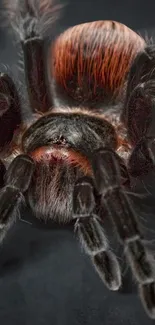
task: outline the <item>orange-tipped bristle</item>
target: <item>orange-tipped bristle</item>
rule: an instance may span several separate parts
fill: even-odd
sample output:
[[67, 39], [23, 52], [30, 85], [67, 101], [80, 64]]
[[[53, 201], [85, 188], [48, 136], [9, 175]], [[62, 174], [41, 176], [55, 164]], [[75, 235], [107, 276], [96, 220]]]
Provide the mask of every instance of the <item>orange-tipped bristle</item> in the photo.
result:
[[74, 152], [76, 151], [70, 149], [60, 148], [56, 146], [52, 148], [47, 147], [49, 146], [46, 146], [38, 148], [28, 155], [30, 155], [36, 162], [43, 161], [45, 164], [47, 160], [48, 161], [51, 162], [54, 160], [61, 162], [61, 161], [70, 165], [77, 167], [81, 169], [85, 175], [89, 175], [93, 173], [92, 172], [90, 164], [88, 160], [88, 159], [78, 152]]
[[97, 21], [95, 22], [85, 23], [68, 29], [58, 37], [51, 49], [50, 54], [52, 58], [50, 62], [51, 70], [51, 74], [56, 82], [57, 86], [62, 88], [64, 92], [78, 101], [80, 98], [84, 102], [93, 100], [98, 101], [113, 97], [114, 98], [120, 95], [124, 82], [132, 62], [138, 52], [145, 47], [145, 41], [137, 34], [123, 24], [112, 21]]

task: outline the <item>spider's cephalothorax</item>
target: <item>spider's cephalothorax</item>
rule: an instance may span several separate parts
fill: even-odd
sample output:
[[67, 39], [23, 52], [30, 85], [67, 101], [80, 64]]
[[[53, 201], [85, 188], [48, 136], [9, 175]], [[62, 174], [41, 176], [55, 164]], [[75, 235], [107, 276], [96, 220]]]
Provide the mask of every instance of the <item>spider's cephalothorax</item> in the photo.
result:
[[50, 48], [47, 57], [44, 53], [47, 27], [51, 27], [60, 6], [52, 4], [52, 0], [29, 0], [12, 2], [5, 1], [6, 11], [10, 18], [11, 24], [21, 42], [23, 54], [23, 59], [26, 84], [29, 97], [29, 106], [31, 110], [31, 118], [28, 122], [23, 120], [21, 112], [22, 107], [20, 99], [15, 86], [9, 76], [1, 74], [0, 79], [0, 144], [1, 150], [0, 173], [0, 242], [4, 238], [8, 229], [15, 219], [17, 212], [24, 199], [28, 203], [37, 217], [45, 219], [55, 219], [62, 222], [75, 221], [75, 230], [87, 254], [89, 254], [96, 269], [103, 281], [110, 290], [118, 290], [121, 286], [121, 270], [116, 256], [110, 249], [102, 224], [102, 208], [112, 221], [115, 227], [118, 238], [124, 246], [124, 252], [138, 285], [140, 296], [146, 311], [151, 318], [155, 318], [155, 262], [151, 253], [146, 248], [141, 228], [132, 203], [125, 190], [127, 187], [131, 192], [130, 176], [135, 177], [142, 175], [154, 167], [154, 132], [152, 122], [154, 118], [155, 49], [153, 45], [146, 44], [142, 38], [124, 25], [111, 21], [101, 21], [84, 24], [70, 28], [57, 38]]

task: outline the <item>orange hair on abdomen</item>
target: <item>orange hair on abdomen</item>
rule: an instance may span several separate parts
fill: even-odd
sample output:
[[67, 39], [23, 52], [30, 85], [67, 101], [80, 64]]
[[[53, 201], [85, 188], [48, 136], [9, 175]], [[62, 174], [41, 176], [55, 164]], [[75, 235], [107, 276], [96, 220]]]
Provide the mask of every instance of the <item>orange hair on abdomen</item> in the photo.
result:
[[138, 52], [142, 50], [145, 46], [145, 41], [136, 33], [124, 25], [120, 23], [112, 21], [97, 21], [95, 22], [85, 23], [70, 28], [60, 35], [50, 49], [50, 70], [56, 84], [57, 89], [64, 92], [78, 102], [84, 103], [93, 101], [98, 102], [111, 98], [114, 99], [119, 96], [127, 74], [133, 60]]

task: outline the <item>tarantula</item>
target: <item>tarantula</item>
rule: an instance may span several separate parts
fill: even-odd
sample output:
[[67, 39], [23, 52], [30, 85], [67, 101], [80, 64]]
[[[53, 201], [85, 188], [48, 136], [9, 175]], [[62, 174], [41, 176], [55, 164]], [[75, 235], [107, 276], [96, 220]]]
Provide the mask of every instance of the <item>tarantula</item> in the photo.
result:
[[62, 222], [68, 222], [75, 219], [75, 230], [87, 254], [89, 254], [96, 269], [106, 286], [111, 290], [118, 290], [121, 286], [121, 268], [116, 256], [111, 250], [102, 224], [103, 212], [111, 219], [115, 227], [118, 238], [124, 247], [124, 252], [138, 285], [141, 300], [149, 317], [155, 318], [155, 262], [152, 254], [145, 245], [144, 237], [132, 203], [127, 193], [130, 188], [130, 178], [140, 176], [147, 173], [154, 165], [154, 135], [152, 122], [153, 118], [155, 82], [155, 49], [153, 45], [149, 45], [136, 33], [124, 25], [114, 21], [99, 21], [86, 23], [70, 28], [59, 36], [49, 47], [48, 57], [44, 51], [48, 27], [50, 31], [61, 6], [53, 3], [49, 0], [37, 0], [13, 1], [5, 1], [6, 12], [12, 27], [20, 40], [22, 46], [25, 77], [31, 111], [31, 120], [23, 120], [22, 109], [22, 101], [14, 83], [7, 74], [0, 74], [0, 130], [1, 164], [0, 183], [1, 187], [0, 196], [0, 241], [4, 238], [7, 231], [15, 220], [24, 199], [38, 218], [51, 219]]

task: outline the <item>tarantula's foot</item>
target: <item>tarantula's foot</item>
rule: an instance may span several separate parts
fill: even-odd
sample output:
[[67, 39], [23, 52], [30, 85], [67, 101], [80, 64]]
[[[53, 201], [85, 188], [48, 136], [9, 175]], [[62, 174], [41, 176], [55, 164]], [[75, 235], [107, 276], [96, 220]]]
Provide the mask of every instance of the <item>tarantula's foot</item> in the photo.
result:
[[139, 285], [139, 292], [141, 299], [142, 302], [146, 312], [150, 318], [155, 319], [155, 281], [145, 284], [141, 285]]
[[7, 224], [10, 219], [13, 215], [16, 210], [16, 206], [19, 206], [21, 201], [22, 201], [22, 195], [17, 188], [9, 186], [5, 186], [0, 192], [0, 228], [2, 228], [2, 226]]
[[24, 199], [24, 194], [28, 189], [34, 173], [35, 168], [35, 164], [32, 158], [23, 154], [16, 157], [12, 162], [7, 170], [5, 174], [5, 185], [0, 191], [0, 241], [1, 241], [8, 229], [13, 223], [16, 219], [19, 214], [19, 210]]
[[19, 208], [23, 200], [23, 196], [19, 193], [17, 189], [16, 190], [10, 187], [4, 187], [0, 192], [0, 244], [3, 240], [8, 230], [13, 224], [16, 220], [17, 216], [19, 216]]
[[138, 177], [138, 176], [146, 174], [155, 167], [155, 138], [150, 138], [152, 137], [148, 138], [144, 138], [139, 141], [135, 147], [129, 159], [128, 163], [128, 167], [130, 175], [134, 177]]
[[[23, 197], [21, 193], [16, 188], [8, 186], [4, 186], [0, 191], [0, 243], [2, 242], [8, 230], [15, 221], [18, 214], [19, 209], [18, 211], [20, 205], [23, 200]], [[18, 206], [18, 210], [17, 208]]]
[[100, 277], [108, 289], [112, 291], [116, 291], [119, 290], [122, 284], [120, 266], [117, 259], [115, 255], [111, 250], [104, 252], [104, 251], [99, 253], [92, 257], [92, 260], [96, 270], [98, 273]]

